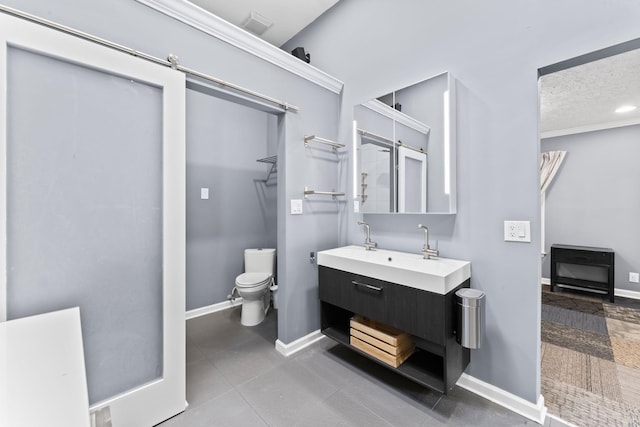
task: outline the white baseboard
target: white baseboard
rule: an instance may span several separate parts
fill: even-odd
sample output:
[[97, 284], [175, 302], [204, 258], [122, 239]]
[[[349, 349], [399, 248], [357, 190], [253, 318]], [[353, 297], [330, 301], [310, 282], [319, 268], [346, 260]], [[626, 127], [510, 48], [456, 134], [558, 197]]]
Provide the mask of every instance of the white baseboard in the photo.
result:
[[562, 419], [557, 416], [550, 413], [549, 414], [548, 412], [547, 417], [553, 420], [553, 425], [560, 425], [568, 427], [580, 427], [576, 425], [566, 421]]
[[545, 417], [548, 409], [544, 406], [544, 397], [540, 394], [537, 404], [532, 403], [515, 395], [467, 374], [463, 373], [457, 383], [457, 385], [471, 392], [489, 400], [540, 424], [544, 424]]
[[242, 298], [240, 297], [234, 300], [230, 300], [191, 310], [186, 312], [186, 320], [225, 310], [242, 304]]
[[640, 292], [622, 289], [615, 289], [614, 291], [614, 295], [617, 296], [629, 298], [634, 299], [639, 299], [640, 301]]
[[288, 344], [284, 343], [278, 339], [276, 342], [275, 347], [277, 351], [286, 357], [288, 357], [298, 352], [316, 342], [325, 337], [320, 331], [321, 330], [316, 330]]
[[550, 285], [550, 279], [548, 278], [543, 278], [545, 277], [541, 278], [541, 283], [544, 285]]

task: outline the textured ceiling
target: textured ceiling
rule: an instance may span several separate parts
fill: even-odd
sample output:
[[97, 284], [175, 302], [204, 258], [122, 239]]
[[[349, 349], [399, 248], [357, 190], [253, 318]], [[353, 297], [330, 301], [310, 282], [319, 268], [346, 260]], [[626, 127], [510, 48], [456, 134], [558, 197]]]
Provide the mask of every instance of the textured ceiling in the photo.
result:
[[339, 0], [189, 0], [194, 4], [241, 28], [243, 24], [249, 17], [251, 12], [256, 12], [263, 16], [274, 24], [258, 37], [278, 47], [282, 45], [308, 25], [337, 2]]
[[[623, 122], [635, 120], [640, 124], [640, 49], [638, 49], [543, 76], [540, 82], [541, 133], [588, 127], [612, 127]], [[638, 105], [636, 110], [625, 114], [615, 113], [615, 109], [624, 104]]]

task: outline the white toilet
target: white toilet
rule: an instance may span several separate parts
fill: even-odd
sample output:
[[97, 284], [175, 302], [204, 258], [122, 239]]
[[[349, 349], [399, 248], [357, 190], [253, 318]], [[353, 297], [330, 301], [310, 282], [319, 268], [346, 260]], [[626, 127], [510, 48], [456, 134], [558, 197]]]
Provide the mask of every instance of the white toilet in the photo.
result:
[[241, 324], [245, 326], [254, 326], [259, 324], [263, 321], [270, 306], [270, 290], [278, 289], [274, 282], [275, 261], [276, 249], [247, 249], [244, 251], [245, 273], [238, 275], [235, 281], [234, 295], [236, 291], [243, 298], [241, 316]]

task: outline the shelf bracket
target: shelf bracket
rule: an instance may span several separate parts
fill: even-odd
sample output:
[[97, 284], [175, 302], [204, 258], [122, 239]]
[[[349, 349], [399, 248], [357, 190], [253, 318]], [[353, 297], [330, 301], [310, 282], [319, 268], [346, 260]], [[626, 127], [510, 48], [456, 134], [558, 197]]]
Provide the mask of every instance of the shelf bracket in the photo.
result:
[[268, 182], [272, 174], [278, 173], [277, 172], [277, 156], [272, 156], [256, 160], [257, 162], [266, 163], [271, 165], [270, 169], [267, 174], [267, 176], [264, 180], [264, 182]]

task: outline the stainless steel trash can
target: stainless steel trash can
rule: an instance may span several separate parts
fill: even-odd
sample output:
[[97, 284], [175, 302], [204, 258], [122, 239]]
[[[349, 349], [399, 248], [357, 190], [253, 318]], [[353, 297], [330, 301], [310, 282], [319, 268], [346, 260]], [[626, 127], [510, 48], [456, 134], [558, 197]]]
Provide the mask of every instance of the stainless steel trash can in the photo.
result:
[[472, 349], [476, 349], [481, 347], [485, 326], [485, 293], [479, 290], [468, 288], [463, 288], [456, 291], [457, 311], [457, 318], [456, 339], [458, 343], [467, 348]]

